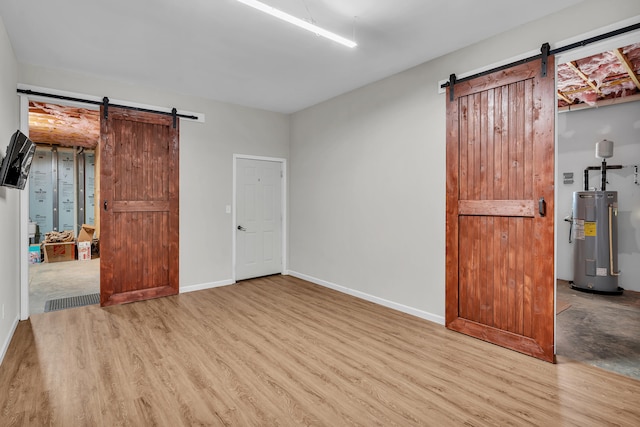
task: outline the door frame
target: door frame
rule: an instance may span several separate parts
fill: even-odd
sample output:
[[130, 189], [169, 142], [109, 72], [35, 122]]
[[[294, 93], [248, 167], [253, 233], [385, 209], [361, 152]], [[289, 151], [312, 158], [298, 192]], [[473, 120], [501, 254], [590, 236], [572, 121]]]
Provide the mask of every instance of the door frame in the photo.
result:
[[[20, 320], [27, 320], [29, 317], [29, 267], [28, 259], [29, 237], [28, 233], [29, 213], [29, 198], [30, 180], [27, 180], [24, 190], [20, 191], [20, 212], [19, 216], [20, 222], [19, 226], [20, 248], [20, 311]], [[29, 102], [30, 100], [28, 95], [20, 95], [20, 129], [25, 135], [29, 136]]]
[[[558, 65], [590, 56], [598, 53], [638, 42], [640, 31], [634, 31], [612, 37], [581, 47], [559, 53], [555, 55], [555, 74], [557, 82], [557, 69]], [[554, 229], [554, 272], [555, 285], [554, 298], [554, 331], [557, 331], [557, 274], [559, 231], [558, 210], [559, 202], [558, 198], [559, 192], [555, 190], [554, 195], [554, 214], [556, 225]], [[573, 38], [559, 44], [567, 44], [590, 37], [595, 36], [604, 32], [614, 30], [621, 25], [623, 26], [635, 24], [637, 20], [634, 18], [618, 22]], [[557, 161], [560, 149], [558, 135], [559, 130], [558, 123], [559, 112], [556, 105], [555, 120], [555, 150], [554, 154], [556, 189], [561, 181], [561, 172]], [[557, 334], [554, 334], [554, 351], [557, 356]]]
[[[20, 254], [19, 277], [20, 289], [19, 316], [20, 320], [26, 320], [30, 317], [29, 306], [29, 258], [28, 254], [29, 192], [29, 180], [27, 180], [24, 190], [19, 191], [19, 222]], [[79, 101], [75, 102], [46, 96], [23, 93], [18, 93], [19, 101], [19, 128], [25, 135], [29, 135], [29, 101], [54, 102], [58, 104], [79, 107], [89, 109], [99, 109], [99, 107]], [[36, 92], [93, 101], [102, 102], [102, 98], [84, 93], [61, 90], [27, 84], [18, 83], [17, 89], [30, 90]], [[142, 108], [157, 111], [171, 112], [171, 109], [166, 107], [123, 100], [113, 98], [109, 102], [124, 106]], [[181, 118], [181, 120], [205, 123], [205, 113], [188, 111], [180, 109], [180, 113], [197, 117], [197, 119]]]
[[[30, 317], [29, 303], [30, 305], [29, 288], [29, 258], [28, 254], [29, 244], [28, 230], [29, 218], [29, 198], [30, 180], [27, 180], [24, 190], [20, 191], [20, 211], [19, 215], [20, 221], [19, 227], [20, 245], [20, 301], [19, 314], [20, 320], [26, 320]], [[61, 105], [78, 107], [93, 110], [98, 110], [99, 108], [86, 103], [69, 101], [40, 95], [35, 95], [19, 93], [20, 106], [19, 107], [19, 128], [25, 135], [29, 136], [29, 101], [52, 102]], [[31, 85], [18, 84], [18, 89], [24, 89], [64, 96], [89, 99], [91, 96], [79, 93], [55, 90]]]
[[236, 220], [237, 198], [237, 163], [239, 159], [267, 161], [280, 163], [282, 168], [281, 192], [282, 196], [281, 204], [282, 224], [281, 230], [282, 248], [282, 263], [281, 274], [285, 275], [288, 274], [287, 263], [288, 248], [287, 243], [288, 217], [287, 213], [288, 199], [287, 184], [288, 180], [287, 169], [287, 159], [283, 158], [238, 154], [233, 154], [232, 203], [230, 215], [232, 215], [231, 227], [232, 239], [232, 282], [236, 284], [237, 236], [236, 230], [237, 224]]

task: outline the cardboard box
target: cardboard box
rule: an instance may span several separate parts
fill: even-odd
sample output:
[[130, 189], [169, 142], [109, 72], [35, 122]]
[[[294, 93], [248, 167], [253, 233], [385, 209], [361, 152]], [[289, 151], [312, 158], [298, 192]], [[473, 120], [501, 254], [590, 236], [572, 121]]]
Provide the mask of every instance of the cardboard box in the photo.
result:
[[91, 260], [91, 242], [83, 241], [79, 241], [77, 245], [78, 247], [78, 260], [82, 261]]
[[29, 248], [29, 263], [31, 264], [40, 263], [41, 261], [41, 248], [39, 244], [35, 245], [30, 245]]
[[76, 246], [75, 242], [67, 242], [63, 243], [44, 243], [44, 256], [45, 262], [54, 262], [71, 261], [75, 260], [75, 252]]
[[93, 236], [95, 232], [95, 227], [91, 225], [85, 224], [83, 224], [80, 230], [77, 240], [79, 242], [90, 242], [93, 240]]

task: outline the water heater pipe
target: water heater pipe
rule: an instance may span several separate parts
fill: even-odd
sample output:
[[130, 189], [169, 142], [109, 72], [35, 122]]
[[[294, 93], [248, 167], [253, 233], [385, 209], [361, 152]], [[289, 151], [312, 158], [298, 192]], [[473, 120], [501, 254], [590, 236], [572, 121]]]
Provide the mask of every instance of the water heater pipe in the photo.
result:
[[608, 210], [608, 215], [609, 237], [609, 246], [610, 268], [610, 276], [619, 276], [621, 272], [614, 272], [613, 254], [613, 250], [612, 227], [612, 216], [613, 206], [609, 203]]
[[[602, 166], [590, 166], [584, 169], [584, 191], [590, 191], [589, 188], [589, 171], [596, 170], [600, 171], [602, 170]], [[618, 169], [622, 169], [626, 166], [618, 165], [606, 165], [606, 169], [604, 170]]]

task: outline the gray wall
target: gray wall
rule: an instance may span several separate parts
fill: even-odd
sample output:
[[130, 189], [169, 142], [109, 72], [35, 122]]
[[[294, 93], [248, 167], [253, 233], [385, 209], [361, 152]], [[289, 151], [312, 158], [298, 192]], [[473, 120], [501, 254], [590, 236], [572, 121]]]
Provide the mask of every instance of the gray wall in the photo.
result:
[[[4, 187], [0, 187], [0, 362], [3, 357], [14, 329], [19, 319], [20, 295], [20, 282], [19, 197], [19, 190]], [[0, 154], [4, 157], [10, 137], [19, 126], [19, 104], [16, 89], [18, 70], [18, 65], [7, 35], [4, 24], [0, 17]]]
[[[582, 191], [582, 177], [584, 169], [588, 166], [598, 166], [601, 160], [595, 158], [595, 143], [603, 139], [614, 140], [614, 156], [606, 161], [610, 165], [640, 165], [640, 102], [623, 104], [568, 112], [558, 114], [558, 156], [557, 161], [559, 176], [557, 187], [557, 196], [556, 221], [558, 229], [557, 242], [557, 277], [566, 280], [573, 280], [573, 244], [568, 243], [569, 223], [563, 221], [564, 217], [571, 214], [572, 195], [573, 191]], [[619, 285], [626, 289], [640, 291], [640, 211], [640, 185], [635, 185], [631, 167], [620, 170], [612, 170], [607, 173], [608, 182], [607, 189], [618, 191], [619, 210], [618, 221], [619, 233], [619, 267], [622, 273], [619, 279]], [[590, 186], [600, 187], [600, 172], [591, 170]], [[562, 184], [562, 172], [574, 172], [574, 184]]]
[[445, 291], [445, 96], [437, 93], [438, 82], [453, 73], [459, 75], [539, 49], [542, 43], [550, 42], [553, 48], [569, 39], [640, 14], [640, 1], [615, 1], [616, 8], [604, 8], [599, 1], [587, 1], [546, 18], [432, 61], [386, 79], [294, 114], [291, 121], [291, 176], [290, 269], [294, 274], [361, 296], [443, 322]]

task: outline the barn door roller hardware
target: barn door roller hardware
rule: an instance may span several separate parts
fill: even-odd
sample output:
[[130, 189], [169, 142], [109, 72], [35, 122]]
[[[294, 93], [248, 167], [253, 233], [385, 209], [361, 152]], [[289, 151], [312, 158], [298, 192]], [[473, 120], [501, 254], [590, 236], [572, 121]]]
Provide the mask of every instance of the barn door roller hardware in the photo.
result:
[[448, 82], [450, 90], [450, 102], [453, 102], [454, 100], [454, 86], [456, 82], [457, 79], [455, 74], [451, 74]]
[[177, 122], [177, 117], [195, 120], [199, 120], [198, 116], [182, 114], [178, 114], [176, 108], [173, 108], [171, 112], [161, 111], [131, 106], [115, 104], [111, 104], [108, 97], [104, 97], [102, 101], [91, 100], [61, 95], [58, 95], [24, 89], [17, 89], [18, 94], [19, 93], [30, 95], [46, 97], [48, 98], [64, 100], [94, 105], [100, 105], [104, 107], [104, 116], [106, 120], [108, 117], [108, 108], [109, 106], [149, 113], [173, 116], [174, 118], [174, 128]]
[[109, 99], [108, 97], [104, 97], [103, 99], [103, 103], [104, 119], [106, 120], [108, 119], [108, 115]]
[[548, 59], [550, 51], [550, 44], [548, 43], [544, 43], [541, 47], [541, 77], [547, 77], [547, 69]]
[[613, 37], [626, 33], [640, 29], [640, 23], [638, 23], [612, 31], [561, 47], [554, 49], [550, 49], [549, 43], [544, 43], [541, 47], [541, 53], [537, 55], [523, 59], [482, 72], [452, 81], [451, 80], [441, 85], [441, 88], [450, 87], [450, 101], [454, 101], [453, 94], [453, 84], [460, 83], [499, 71], [507, 69], [529, 62], [540, 59], [542, 63], [541, 68], [542, 77], [547, 77], [547, 57], [560, 53]]

